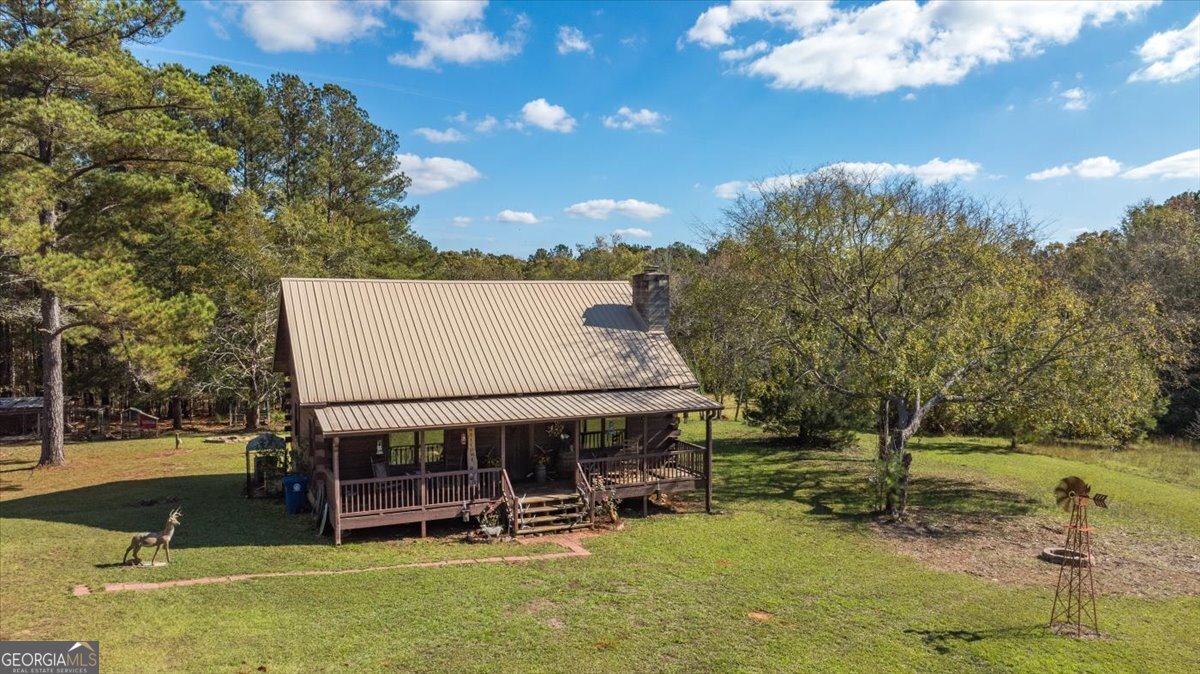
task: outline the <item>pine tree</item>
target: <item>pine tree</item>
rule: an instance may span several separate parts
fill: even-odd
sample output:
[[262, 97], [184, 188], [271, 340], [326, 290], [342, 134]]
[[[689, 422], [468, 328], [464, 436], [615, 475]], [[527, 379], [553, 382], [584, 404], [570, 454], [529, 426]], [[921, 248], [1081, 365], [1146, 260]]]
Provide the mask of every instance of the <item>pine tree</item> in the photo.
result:
[[62, 352], [64, 336], [103, 338], [115, 345], [140, 378], [162, 387], [182, 376], [182, 366], [211, 321], [214, 307], [203, 295], [182, 292], [166, 297], [142, 277], [134, 251], [150, 226], [162, 231], [203, 220], [208, 205], [194, 193], [196, 188], [223, 189], [234, 157], [193, 127], [211, 101], [206, 90], [188, 73], [175, 65], [152, 69], [136, 60], [125, 47], [126, 42], [146, 43], [162, 38], [183, 16], [174, 0], [97, 1], [4, 0], [0, 6], [0, 87], [0, 246], [40, 293], [40, 325], [45, 413], [41, 465], [63, 464], [64, 401]]

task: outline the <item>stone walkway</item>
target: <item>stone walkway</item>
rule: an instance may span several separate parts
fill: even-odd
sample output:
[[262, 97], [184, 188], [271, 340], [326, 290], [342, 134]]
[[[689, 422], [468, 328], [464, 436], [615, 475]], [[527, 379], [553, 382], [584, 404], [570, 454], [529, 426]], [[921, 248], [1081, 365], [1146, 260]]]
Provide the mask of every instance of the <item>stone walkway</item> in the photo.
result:
[[[280, 572], [253, 573], [195, 578], [156, 582], [106, 583], [103, 587], [104, 592], [153, 590], [200, 585], [218, 584], [246, 580], [299, 576], [323, 576], [417, 568], [433, 568], [463, 565], [528, 562], [590, 556], [590, 552], [582, 546], [580, 539], [588, 535], [584, 533], [577, 533], [531, 538], [520, 538], [516, 541], [522, 544], [553, 543], [566, 548], [565, 552], [548, 553], [524, 556], [508, 556], [434, 561], [338, 570], [303, 570]], [[87, 585], [78, 585], [73, 588], [73, 596], [86, 596], [92, 593]]]

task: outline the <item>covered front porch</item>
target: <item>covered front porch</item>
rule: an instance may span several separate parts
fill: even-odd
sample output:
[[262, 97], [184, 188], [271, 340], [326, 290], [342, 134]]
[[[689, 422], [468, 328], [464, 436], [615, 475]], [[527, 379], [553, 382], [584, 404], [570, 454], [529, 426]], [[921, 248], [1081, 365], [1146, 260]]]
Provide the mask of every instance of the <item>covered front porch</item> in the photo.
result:
[[[534, 533], [591, 524], [593, 487], [599, 480], [623, 498], [644, 497], [657, 493], [705, 490], [707, 508], [711, 509], [711, 419], [718, 406], [691, 390], [667, 390], [665, 396], [652, 391], [541, 396], [507, 399], [497, 407], [495, 400], [452, 401], [343, 406], [316, 410], [325, 448], [314, 453], [313, 483], [329, 505], [336, 544], [348, 530], [418, 522], [423, 537], [428, 521], [475, 516], [494, 504], [505, 504], [515, 533]], [[708, 439], [704, 447], [678, 439], [678, 414], [697, 411], [707, 419]], [[525, 420], [495, 418], [525, 414]], [[565, 416], [572, 411], [585, 416]]]

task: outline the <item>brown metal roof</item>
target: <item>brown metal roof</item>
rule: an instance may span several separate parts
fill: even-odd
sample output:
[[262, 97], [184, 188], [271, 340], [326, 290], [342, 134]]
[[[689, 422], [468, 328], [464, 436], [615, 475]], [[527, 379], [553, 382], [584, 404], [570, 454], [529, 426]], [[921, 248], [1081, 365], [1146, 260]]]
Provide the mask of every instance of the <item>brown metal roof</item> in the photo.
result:
[[282, 288], [283, 318], [295, 368], [292, 381], [301, 404], [437, 399], [640, 388], [697, 387], [697, 382], [664, 333], [649, 331], [631, 306], [632, 292], [628, 282], [495, 281], [395, 281], [315, 279], [283, 279]]
[[719, 410], [721, 406], [693, 390], [669, 388], [644, 390], [590, 392], [584, 393], [396, 403], [344, 404], [314, 409], [317, 419], [324, 433], [330, 435], [350, 435], [414, 429], [529, 422], [609, 416], [619, 416], [709, 410]]

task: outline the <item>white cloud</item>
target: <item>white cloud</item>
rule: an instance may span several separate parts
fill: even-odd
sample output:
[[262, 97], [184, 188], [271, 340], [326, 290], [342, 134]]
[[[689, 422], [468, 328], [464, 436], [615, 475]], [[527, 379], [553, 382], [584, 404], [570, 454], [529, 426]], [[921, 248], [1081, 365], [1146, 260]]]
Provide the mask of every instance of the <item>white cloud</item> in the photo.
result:
[[1154, 33], [1138, 50], [1138, 55], [1146, 65], [1129, 76], [1128, 81], [1150, 81], [1177, 82], [1196, 76], [1200, 71], [1200, 13], [1185, 28]]
[[527, 102], [522, 108], [522, 122], [517, 124], [529, 124], [547, 130], [562, 133], [570, 133], [575, 129], [576, 121], [562, 106], [550, 104], [543, 97]]
[[720, 52], [719, 59], [727, 61], [739, 61], [765, 52], [770, 49], [770, 45], [764, 40], [760, 40], [744, 48], [738, 49], [728, 49]]
[[781, 3], [734, 1], [728, 5], [711, 7], [702, 13], [686, 35], [688, 41], [711, 47], [733, 44], [734, 40], [729, 34], [729, 30], [740, 23], [757, 20], [782, 25], [797, 30], [822, 23], [833, 15], [832, 0], [815, 0], [811, 2]]
[[630, 227], [632, 228], [623, 228], [617, 229], [612, 232], [612, 235], [619, 237], [648, 238], [652, 236], [652, 232], [642, 228]]
[[1116, 175], [1121, 169], [1121, 163], [1106, 156], [1099, 156], [1082, 160], [1073, 167], [1073, 172], [1083, 178], [1104, 178]]
[[414, 133], [422, 136], [430, 142], [437, 143], [449, 143], [460, 142], [466, 140], [466, 136], [456, 129], [452, 128], [441, 130], [423, 127], [414, 130]]
[[472, 218], [468, 216], [454, 216], [451, 221], [454, 226], [461, 227], [466, 227], [472, 222]]
[[1043, 170], [1028, 174], [1026, 180], [1039, 181], [1072, 175], [1072, 165], [1059, 165], [1061, 166], [1051, 167]]
[[519, 224], [537, 224], [541, 220], [531, 212], [518, 211], [506, 209], [499, 212], [496, 217], [496, 220], [501, 222]]
[[485, 26], [484, 17], [487, 0], [468, 0], [442, 1], [413, 0], [394, 4], [393, 11], [398, 17], [417, 25], [412, 37], [419, 47], [414, 53], [395, 52], [388, 59], [390, 63], [413, 68], [436, 69], [439, 63], [465, 64], [505, 60], [520, 53], [524, 46], [529, 20], [524, 14], [518, 15], [513, 25], [504, 37], [499, 37]]
[[470, 164], [464, 161], [445, 157], [422, 157], [412, 154], [400, 154], [396, 156], [400, 164], [400, 168], [412, 181], [409, 191], [417, 195], [434, 193], [482, 178], [482, 174]]
[[[978, 163], [958, 158], [947, 160], [935, 158], [920, 165], [914, 166], [901, 163], [873, 162], [840, 162], [829, 165], [818, 170], [841, 170], [851, 173], [880, 178], [897, 175], [911, 175], [926, 184], [957, 180], [971, 180], [977, 176], [982, 167]], [[808, 174], [800, 173], [788, 173], [774, 176], [760, 180], [750, 181], [735, 180], [719, 184], [713, 190], [713, 195], [723, 199], [733, 199], [749, 189], [766, 192], [785, 188], [805, 179]]]
[[322, 43], [343, 44], [367, 35], [385, 24], [380, 17], [382, 6], [375, 2], [352, 2], [341, 0], [298, 0], [285, 3], [255, 1], [226, 6], [234, 16], [240, 8], [240, 25], [261, 50], [269, 52], [300, 51], [310, 52], [316, 50]]
[[734, 180], [718, 184], [713, 189], [713, 194], [719, 198], [732, 200], [737, 198], [738, 195], [745, 190], [748, 185], [745, 181]]
[[906, 102], [912, 102], [917, 100], [918, 96], [914, 92], [909, 92], [902, 97], [902, 100]]
[[1062, 106], [1064, 110], [1075, 111], [1079, 111], [1086, 110], [1090, 102], [1091, 95], [1082, 88], [1076, 87], [1059, 93], [1059, 98], [1063, 101]]
[[556, 45], [558, 53], [563, 55], [575, 52], [593, 53], [592, 46], [583, 33], [578, 27], [565, 26], [559, 26], [557, 34]]
[[570, 216], [599, 220], [607, 219], [612, 214], [643, 220], [650, 220], [663, 216], [671, 211], [660, 205], [635, 199], [616, 200], [610, 199], [596, 199], [574, 204], [563, 210]]
[[483, 133], [491, 132], [498, 123], [496, 118], [491, 115], [486, 115], [484, 118], [475, 122], [473, 127], [476, 132]]
[[653, 131], [661, 131], [661, 124], [669, 119], [664, 115], [646, 108], [635, 110], [623, 105], [617, 111], [615, 115], [603, 117], [603, 123], [605, 127], [624, 130], [643, 129]]
[[705, 10], [684, 37], [705, 47], [733, 45], [732, 27], [756, 20], [790, 31], [795, 38], [771, 47], [770, 51], [738, 67], [738, 72], [767, 79], [772, 87], [787, 89], [821, 89], [851, 95], [873, 95], [898, 89], [955, 84], [981, 66], [1037, 55], [1049, 46], [1073, 42], [1085, 25], [1096, 26], [1137, 15], [1159, 0], [1014, 3], [932, 1], [921, 4], [914, 2], [886, 2], [865, 6], [852, 4], [838, 9], [826, 2], [786, 4], [737, 1]]
[[1156, 178], [1167, 179], [1200, 179], [1200, 148], [1189, 151], [1186, 151], [1133, 168], [1122, 174], [1121, 178], [1134, 179]]
[[1107, 178], [1117, 175], [1121, 169], [1120, 162], [1106, 156], [1098, 156], [1085, 159], [1075, 164], [1066, 164], [1049, 168], [1026, 175], [1026, 180], [1039, 181], [1068, 176], [1075, 176], [1087, 179]]

